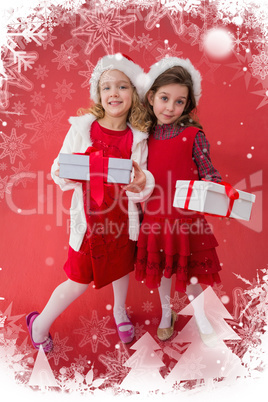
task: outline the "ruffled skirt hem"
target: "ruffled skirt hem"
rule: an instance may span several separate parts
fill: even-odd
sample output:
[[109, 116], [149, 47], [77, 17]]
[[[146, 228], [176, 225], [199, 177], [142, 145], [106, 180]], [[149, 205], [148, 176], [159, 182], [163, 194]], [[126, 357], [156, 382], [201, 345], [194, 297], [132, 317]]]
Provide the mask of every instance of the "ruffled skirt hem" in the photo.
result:
[[159, 287], [163, 276], [170, 279], [175, 273], [176, 277], [175, 290], [185, 292], [187, 285], [193, 281], [209, 285], [220, 282], [220, 278], [218, 273], [221, 269], [216, 250], [218, 244], [209, 225], [202, 214], [198, 218], [188, 219], [173, 219], [158, 217], [145, 217], [142, 224], [139, 238], [135, 274], [137, 281], [145, 281], [145, 284], [151, 289]]
[[154, 289], [160, 286], [162, 277], [170, 278], [174, 275], [176, 276], [175, 289], [177, 291], [185, 293], [187, 285], [191, 283], [198, 283], [213, 286], [213, 284], [221, 282], [219, 272], [221, 269], [217, 254], [215, 248], [194, 253], [189, 256], [171, 255], [166, 255], [163, 251], [158, 253], [148, 253], [146, 248], [138, 248], [137, 258], [135, 270], [135, 276], [136, 280], [145, 282], [146, 286], [150, 289]]

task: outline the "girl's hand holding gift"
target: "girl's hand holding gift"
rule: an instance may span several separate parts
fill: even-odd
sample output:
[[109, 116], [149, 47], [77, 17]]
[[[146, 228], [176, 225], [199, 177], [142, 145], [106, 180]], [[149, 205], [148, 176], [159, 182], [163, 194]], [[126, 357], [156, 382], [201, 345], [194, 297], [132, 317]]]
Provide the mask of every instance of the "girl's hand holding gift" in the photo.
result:
[[[64, 178], [64, 180], [66, 183], [70, 183], [75, 182], [73, 180]], [[55, 176], [59, 177], [59, 169], [58, 169], [54, 172]], [[58, 164], [59, 166], [59, 163]]]
[[133, 161], [134, 175], [134, 179], [131, 183], [126, 186], [122, 186], [123, 189], [134, 193], [139, 193], [144, 190], [146, 183], [146, 176], [145, 174], [136, 161]]

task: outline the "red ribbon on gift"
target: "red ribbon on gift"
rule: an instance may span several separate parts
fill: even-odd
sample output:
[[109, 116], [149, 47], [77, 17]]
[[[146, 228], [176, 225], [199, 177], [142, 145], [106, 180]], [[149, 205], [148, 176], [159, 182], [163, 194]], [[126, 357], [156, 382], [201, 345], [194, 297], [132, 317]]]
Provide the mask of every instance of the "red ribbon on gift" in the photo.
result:
[[89, 166], [90, 176], [90, 190], [91, 196], [96, 202], [99, 206], [102, 204], [104, 196], [104, 180], [107, 181], [108, 169], [108, 162], [109, 158], [103, 156], [103, 150], [97, 150], [91, 146], [85, 153], [90, 155], [90, 162]]
[[237, 190], [230, 185], [229, 183], [223, 181], [218, 184], [224, 185], [226, 194], [228, 197], [230, 201], [229, 202], [228, 210], [226, 216], [227, 217], [229, 217], [232, 211], [233, 206], [236, 199], [237, 200], [239, 198], [239, 194]]
[[89, 147], [84, 154], [78, 153], [76, 154], [83, 155], [90, 155], [89, 161], [89, 165], [90, 187], [90, 193], [91, 197], [95, 200], [99, 207], [101, 206], [104, 196], [104, 181], [107, 181], [108, 171], [108, 164], [109, 158], [103, 156], [103, 151], [99, 150], [94, 147]]
[[104, 196], [104, 187], [103, 183], [104, 177], [104, 166], [103, 151], [98, 151], [90, 154], [90, 183], [91, 195], [98, 205], [99, 206], [102, 204]]
[[[239, 197], [239, 192], [228, 183], [223, 181], [216, 184], [222, 184], [225, 188], [225, 192], [229, 199], [229, 203], [228, 210], [226, 216], [226, 217], [230, 217], [234, 203]], [[186, 197], [184, 208], [188, 210], [191, 197], [193, 190], [194, 180], [190, 180]], [[208, 181], [210, 180], [201, 179], [204, 181]], [[212, 214], [214, 216], [218, 216], [213, 214]]]
[[187, 209], [188, 210], [191, 197], [193, 189], [194, 181], [195, 180], [190, 180], [188, 189], [185, 202], [184, 209]]

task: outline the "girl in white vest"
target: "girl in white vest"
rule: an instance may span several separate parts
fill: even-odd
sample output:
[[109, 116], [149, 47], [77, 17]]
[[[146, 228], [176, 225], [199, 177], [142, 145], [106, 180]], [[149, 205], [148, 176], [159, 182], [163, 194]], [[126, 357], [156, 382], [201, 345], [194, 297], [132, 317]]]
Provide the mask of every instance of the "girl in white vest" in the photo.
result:
[[40, 315], [37, 311], [31, 312], [26, 318], [27, 327], [34, 347], [38, 349], [41, 345], [47, 353], [54, 347], [49, 329], [54, 320], [76, 299], [88, 288], [89, 283], [94, 282], [94, 288], [100, 288], [112, 282], [114, 294], [114, 317], [120, 339], [125, 343], [131, 342], [134, 336], [134, 327], [127, 315], [125, 303], [127, 294], [130, 273], [134, 268], [134, 259], [140, 224], [139, 219], [139, 203], [143, 202], [151, 195], [154, 185], [154, 177], [146, 170], [147, 158], [147, 128], [144, 117], [145, 111], [140, 102], [139, 96], [143, 95], [144, 74], [142, 69], [129, 58], [119, 53], [111, 56], [106, 56], [99, 60], [93, 72], [90, 82], [90, 94], [94, 104], [85, 114], [70, 118], [71, 127], [64, 140], [60, 153], [80, 153], [102, 151], [104, 156], [130, 159], [134, 162], [130, 185], [123, 187], [118, 184], [104, 183], [104, 196], [100, 206], [90, 194], [88, 204], [86, 200], [86, 186], [80, 182], [59, 178], [58, 156], [54, 161], [51, 171], [52, 177], [63, 191], [72, 190], [73, 194], [70, 212], [70, 234], [68, 258], [64, 266], [68, 279], [55, 289]]

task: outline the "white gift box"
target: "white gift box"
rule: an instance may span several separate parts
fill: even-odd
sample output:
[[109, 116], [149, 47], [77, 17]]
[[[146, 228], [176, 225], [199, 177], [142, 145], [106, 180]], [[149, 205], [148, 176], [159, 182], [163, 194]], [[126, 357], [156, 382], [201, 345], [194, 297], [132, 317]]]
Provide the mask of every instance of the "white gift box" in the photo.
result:
[[[189, 186], [191, 182], [188, 180], [178, 180], [176, 183], [176, 188], [173, 205], [175, 207], [195, 211], [221, 216], [227, 216], [231, 199], [227, 196], [224, 185], [212, 182], [204, 181], [194, 181], [192, 185], [192, 190], [190, 198], [186, 201], [188, 195], [189, 198]], [[239, 190], [235, 190], [239, 193], [239, 198], [234, 201], [229, 217], [244, 220], [249, 220], [250, 218], [252, 206], [255, 201], [256, 195]]]
[[[90, 181], [90, 155], [69, 154], [59, 153], [59, 162], [60, 166], [59, 173], [59, 177], [68, 179]], [[111, 183], [115, 183], [128, 184], [130, 181], [130, 177], [132, 169], [132, 160], [128, 159], [114, 158], [108, 158], [108, 169], [107, 182]]]

